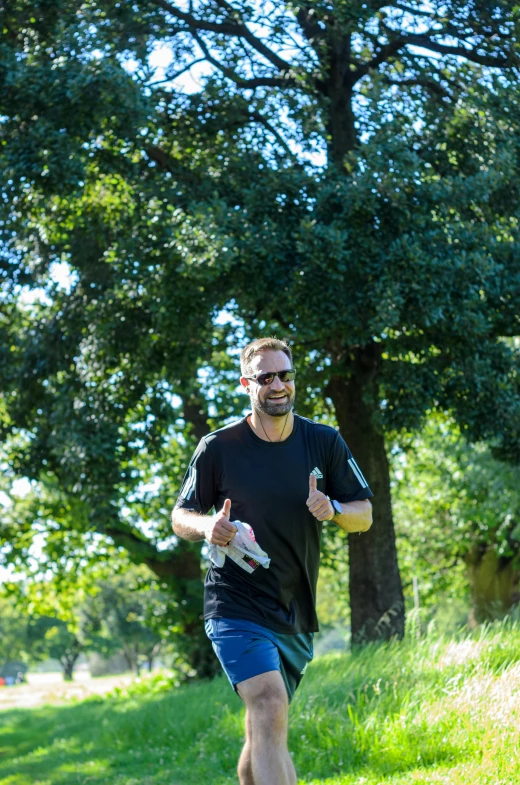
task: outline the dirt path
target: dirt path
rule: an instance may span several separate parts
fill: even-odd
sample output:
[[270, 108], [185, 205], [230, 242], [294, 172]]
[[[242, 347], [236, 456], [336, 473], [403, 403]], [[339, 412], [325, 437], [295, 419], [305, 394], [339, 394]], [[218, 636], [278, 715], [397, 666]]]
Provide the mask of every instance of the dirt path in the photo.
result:
[[71, 698], [82, 699], [94, 694], [103, 695], [118, 686], [128, 685], [134, 677], [129, 674], [93, 678], [87, 673], [78, 673], [73, 682], [64, 682], [60, 673], [35, 673], [27, 675], [28, 683], [9, 687], [0, 687], [0, 710], [15, 708], [31, 708], [50, 703], [55, 704], [64, 702]]

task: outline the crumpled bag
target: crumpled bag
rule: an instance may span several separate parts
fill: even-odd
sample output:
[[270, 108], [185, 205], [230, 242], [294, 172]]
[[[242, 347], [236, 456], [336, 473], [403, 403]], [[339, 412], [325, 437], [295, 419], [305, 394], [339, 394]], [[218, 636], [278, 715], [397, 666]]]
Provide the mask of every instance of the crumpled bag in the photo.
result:
[[249, 524], [236, 520], [231, 523], [237, 527], [237, 531], [231, 542], [226, 546], [211, 545], [209, 551], [209, 555], [212, 562], [219, 567], [223, 567], [226, 555], [248, 573], [253, 573], [260, 565], [268, 570], [270, 563], [270, 559], [267, 553], [260, 548], [255, 539], [253, 529]]

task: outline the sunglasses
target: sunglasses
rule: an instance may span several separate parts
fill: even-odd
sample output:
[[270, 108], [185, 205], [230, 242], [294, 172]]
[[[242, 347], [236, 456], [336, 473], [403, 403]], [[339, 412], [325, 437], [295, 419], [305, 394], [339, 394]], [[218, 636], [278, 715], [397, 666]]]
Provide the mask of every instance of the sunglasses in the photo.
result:
[[293, 368], [276, 372], [267, 372], [261, 373], [255, 376], [247, 376], [243, 378], [257, 382], [260, 386], [264, 386], [272, 384], [275, 378], [278, 377], [282, 383], [293, 381], [295, 378], [296, 372]]

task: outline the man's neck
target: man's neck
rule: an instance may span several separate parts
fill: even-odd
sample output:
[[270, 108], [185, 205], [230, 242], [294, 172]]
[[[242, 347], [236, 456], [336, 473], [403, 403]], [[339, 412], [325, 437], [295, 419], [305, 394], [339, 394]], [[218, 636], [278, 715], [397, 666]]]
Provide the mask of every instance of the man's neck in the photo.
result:
[[254, 409], [248, 420], [256, 435], [265, 441], [276, 442], [284, 441], [289, 437], [292, 432], [294, 424], [294, 415], [292, 410], [285, 415], [274, 417]]

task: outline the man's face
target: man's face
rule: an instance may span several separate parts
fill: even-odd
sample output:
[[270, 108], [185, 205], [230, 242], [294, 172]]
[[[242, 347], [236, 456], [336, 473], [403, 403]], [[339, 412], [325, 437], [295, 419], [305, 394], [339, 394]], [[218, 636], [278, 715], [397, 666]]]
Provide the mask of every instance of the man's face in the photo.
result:
[[[250, 395], [252, 408], [271, 416], [283, 416], [288, 414], [294, 405], [295, 395], [295, 385], [294, 381], [282, 383], [277, 375], [270, 385], [261, 385], [253, 380], [249, 380], [244, 377], [240, 380], [242, 385]], [[267, 350], [253, 357], [251, 364], [251, 370], [248, 376], [256, 376], [261, 373], [277, 371], [290, 370], [291, 366], [290, 360], [283, 351]]]

